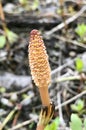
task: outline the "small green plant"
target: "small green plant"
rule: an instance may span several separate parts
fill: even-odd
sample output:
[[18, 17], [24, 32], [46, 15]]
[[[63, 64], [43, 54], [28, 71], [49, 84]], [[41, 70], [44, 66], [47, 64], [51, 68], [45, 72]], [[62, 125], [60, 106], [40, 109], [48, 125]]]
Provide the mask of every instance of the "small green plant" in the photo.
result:
[[59, 118], [57, 117], [49, 126], [48, 124], [44, 130], [57, 130], [60, 122]]
[[0, 42], [0, 49], [4, 47], [7, 42], [11, 44], [18, 40], [18, 35], [13, 32], [10, 30], [8, 28], [5, 21], [5, 18], [2, 5], [2, 3], [0, 0], [0, 19], [5, 22], [2, 22], [2, 24], [3, 32], [1, 29]]
[[6, 31], [8, 42], [11, 44], [17, 41], [18, 39], [18, 35], [7, 28], [6, 27]]
[[80, 41], [84, 43], [86, 43], [86, 24], [82, 23], [83, 24], [79, 24], [76, 29], [75, 31], [80, 38]]
[[39, 0], [35, 0], [31, 3], [30, 1], [26, 0], [19, 0], [19, 2], [26, 11], [34, 10], [38, 9], [39, 5]]
[[70, 125], [71, 130], [86, 130], [86, 117], [83, 122], [80, 117], [76, 114], [72, 114], [71, 116], [71, 120]]
[[34, 2], [32, 6], [32, 10], [36, 10], [39, 6], [39, 0], [34, 0]]
[[84, 129], [86, 130], [86, 119], [85, 117], [84, 124]]
[[81, 58], [77, 57], [75, 61], [75, 67], [77, 71], [81, 72], [82, 71], [84, 66], [83, 62]]
[[80, 118], [79, 118], [77, 114], [73, 114], [71, 115], [71, 119], [70, 126], [71, 130], [82, 130], [82, 122]]
[[6, 39], [4, 35], [0, 35], [0, 49], [4, 47], [6, 43]]
[[80, 99], [79, 99], [74, 103], [76, 104], [72, 104], [71, 107], [72, 110], [78, 112], [78, 113], [82, 111], [84, 107], [84, 101]]
[[19, 0], [19, 3], [24, 6], [25, 5], [29, 4], [28, 3], [28, 0]]
[[[71, 117], [70, 126], [69, 126], [71, 130], [86, 130], [86, 120], [85, 118], [83, 122], [80, 117], [76, 114], [71, 114]], [[58, 117], [51, 123], [51, 124], [46, 126], [44, 130], [58, 130], [59, 129], [60, 121]]]
[[0, 93], [5, 93], [6, 92], [6, 88], [2, 86], [0, 86]]
[[7, 28], [6, 27], [5, 34], [7, 35], [0, 35], [0, 48], [3, 48], [6, 44], [8, 39], [8, 43], [11, 44], [12, 44], [18, 40], [18, 35]]

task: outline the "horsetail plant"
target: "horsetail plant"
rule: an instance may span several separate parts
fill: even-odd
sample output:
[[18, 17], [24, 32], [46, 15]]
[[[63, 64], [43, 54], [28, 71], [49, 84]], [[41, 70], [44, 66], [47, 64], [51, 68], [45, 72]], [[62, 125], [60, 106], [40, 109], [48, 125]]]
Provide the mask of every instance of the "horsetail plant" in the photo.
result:
[[53, 103], [51, 103], [48, 90], [48, 87], [51, 81], [51, 73], [50, 75], [51, 71], [50, 66], [48, 61], [48, 57], [45, 46], [44, 47], [44, 43], [40, 34], [39, 31], [34, 29], [35, 30], [32, 30], [30, 34], [29, 47], [29, 63], [31, 71], [32, 78], [34, 81], [36, 85], [39, 89], [40, 94], [43, 107], [40, 114], [39, 119], [38, 125], [37, 126], [37, 130], [44, 130], [45, 127], [51, 119], [54, 113], [55, 107]]

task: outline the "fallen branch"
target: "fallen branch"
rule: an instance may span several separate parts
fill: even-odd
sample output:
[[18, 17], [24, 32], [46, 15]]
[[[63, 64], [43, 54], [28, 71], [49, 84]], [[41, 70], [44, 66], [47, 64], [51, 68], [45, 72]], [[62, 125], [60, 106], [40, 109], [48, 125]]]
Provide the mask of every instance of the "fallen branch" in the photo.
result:
[[83, 72], [81, 75], [77, 75], [65, 77], [62, 76], [61, 78], [61, 76], [57, 78], [56, 82], [58, 83], [61, 82], [74, 80], [79, 80], [86, 81], [86, 76]]
[[86, 48], [86, 45], [80, 42], [78, 42], [75, 40], [68, 39], [62, 36], [56, 35], [54, 33], [53, 37], [60, 40], [64, 42], [71, 43], [80, 47]]
[[18, 129], [31, 123], [35, 120], [31, 119], [30, 120], [24, 121], [24, 122], [17, 125], [7, 130], [17, 130]]
[[60, 108], [58, 107], [62, 107], [72, 102], [78, 98], [79, 98], [84, 95], [86, 94], [86, 90], [84, 91], [70, 99], [59, 105], [55, 107], [56, 110]]
[[66, 20], [65, 19], [65, 23], [64, 22], [63, 22], [52, 29], [50, 31], [46, 32], [45, 36], [46, 35], [50, 35], [59, 30], [63, 28], [63, 26], [64, 28], [66, 23], [66, 25], [67, 25], [75, 20], [83, 14], [86, 10], [86, 6], [83, 6], [80, 11], [71, 17]]

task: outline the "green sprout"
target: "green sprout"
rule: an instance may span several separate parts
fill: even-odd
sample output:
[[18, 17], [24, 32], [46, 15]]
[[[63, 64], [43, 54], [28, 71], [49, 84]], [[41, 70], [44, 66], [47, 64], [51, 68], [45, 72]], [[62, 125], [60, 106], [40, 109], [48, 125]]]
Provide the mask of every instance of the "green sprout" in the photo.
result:
[[38, 9], [39, 5], [39, 0], [34, 0], [34, 2], [32, 6], [32, 10], [34, 10]]
[[28, 0], [19, 0], [19, 2], [20, 4], [25, 6], [26, 5], [28, 4]]
[[86, 118], [84, 118], [83, 122], [80, 117], [76, 114], [72, 114], [71, 116], [71, 120], [70, 125], [71, 130], [86, 130]]
[[75, 67], [78, 72], [82, 72], [84, 65], [84, 64], [81, 58], [77, 57], [75, 61]]
[[79, 118], [77, 114], [73, 114], [71, 115], [71, 119], [70, 126], [71, 130], [82, 130], [82, 122], [80, 118]]
[[12, 44], [18, 40], [18, 35], [7, 28], [5, 30], [5, 34], [7, 35], [2, 34], [4, 35], [0, 35], [0, 48], [2, 48], [7, 44], [7, 39], [8, 41], [8, 43], [11, 44]]
[[4, 47], [6, 43], [6, 39], [4, 35], [0, 35], [0, 48], [3, 48]]
[[71, 107], [72, 110], [77, 112], [81, 112], [83, 110], [84, 106], [84, 101], [80, 99], [78, 99], [76, 103], [75, 101], [75, 104], [72, 104]]
[[86, 24], [82, 23], [83, 24], [79, 24], [76, 29], [75, 31], [80, 38], [80, 41], [86, 43]]
[[19, 2], [26, 11], [34, 10], [38, 9], [39, 5], [39, 0], [34, 0], [31, 5], [30, 1], [26, 0], [19, 0]]
[[60, 123], [60, 121], [58, 117], [51, 123], [51, 124], [46, 126], [44, 130], [57, 130]]
[[18, 35], [7, 28], [6, 29], [6, 35], [9, 43], [11, 44], [17, 41], [18, 39]]

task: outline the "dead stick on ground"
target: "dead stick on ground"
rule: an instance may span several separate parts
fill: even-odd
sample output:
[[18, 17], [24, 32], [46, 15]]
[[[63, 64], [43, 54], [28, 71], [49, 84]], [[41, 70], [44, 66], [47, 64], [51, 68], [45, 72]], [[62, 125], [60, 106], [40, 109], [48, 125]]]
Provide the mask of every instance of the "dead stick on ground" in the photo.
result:
[[67, 81], [76, 80], [86, 81], [86, 75], [83, 73], [79, 75], [67, 76], [65, 77], [61, 76], [56, 79], [56, 83], [63, 82]]
[[79, 42], [78, 42], [75, 40], [68, 39], [62, 36], [57, 35], [53, 34], [53, 38], [54, 36], [55, 38], [65, 42], [70, 43], [76, 45], [80, 47], [86, 48], [86, 47], [83, 43]]
[[62, 107], [77, 99], [78, 98], [79, 98], [84, 95], [86, 94], [86, 90], [81, 93], [68, 100], [61, 104], [55, 107], [56, 110], [60, 108], [58, 107]]
[[32, 119], [30, 120], [28, 120], [21, 123], [17, 125], [12, 128], [8, 129], [9, 130], [18, 130], [18, 129], [31, 123], [35, 120]]
[[[60, 123], [62, 126], [65, 126], [65, 122], [63, 117], [62, 108], [62, 107], [57, 108], [59, 109], [59, 111]], [[61, 106], [61, 92], [59, 91], [57, 95], [57, 99], [59, 100], [57, 100], [58, 106]]]
[[65, 21], [65, 22], [64, 24], [63, 22], [52, 29], [50, 31], [46, 32], [46, 35], [50, 35], [59, 30], [63, 28], [64, 26], [65, 28], [65, 24], [66, 22], [66, 26], [67, 25], [75, 20], [80, 16], [86, 11], [86, 6], [83, 6], [80, 11]]

